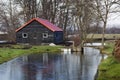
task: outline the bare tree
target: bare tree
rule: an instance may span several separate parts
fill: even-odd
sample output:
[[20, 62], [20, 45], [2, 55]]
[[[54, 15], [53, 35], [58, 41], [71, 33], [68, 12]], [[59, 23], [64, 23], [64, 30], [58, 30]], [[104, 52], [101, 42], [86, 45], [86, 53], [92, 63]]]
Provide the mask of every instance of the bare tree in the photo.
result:
[[96, 5], [94, 10], [97, 10], [95, 11], [98, 16], [101, 22], [102, 21], [103, 22], [103, 26], [102, 37], [102, 48], [104, 48], [104, 39], [106, 27], [107, 27], [108, 17], [114, 4], [118, 3], [120, 1], [118, 0], [95, 0], [95, 5]]
[[81, 43], [80, 48], [82, 49], [84, 45], [84, 42], [86, 42], [87, 35], [88, 33], [88, 29], [93, 22], [95, 20], [92, 18], [96, 18], [93, 16], [95, 16], [93, 12], [92, 8], [94, 5], [92, 1], [86, 0], [75, 0], [75, 3], [74, 3], [76, 10], [76, 12], [73, 16], [74, 21], [73, 19], [74, 23], [72, 23], [76, 25], [74, 26], [76, 26], [79, 33], [79, 35], [81, 42], [80, 40]]
[[37, 5], [37, 0], [14, 0], [15, 5], [16, 4], [19, 4], [22, 9], [21, 13], [24, 17], [24, 21], [27, 21], [33, 18], [37, 17], [37, 10], [38, 12], [37, 8], [38, 10]]
[[6, 31], [7, 31], [9, 35], [8, 38], [10, 42], [15, 42], [15, 28], [16, 24], [19, 25], [19, 22], [17, 16], [16, 12], [17, 14], [16, 5], [13, 5], [13, 1], [11, 0], [7, 3], [5, 3], [5, 2], [1, 0], [0, 7], [1, 7], [0, 10], [0, 15], [2, 23], [3, 23], [6, 25], [1, 27], [6, 27]]

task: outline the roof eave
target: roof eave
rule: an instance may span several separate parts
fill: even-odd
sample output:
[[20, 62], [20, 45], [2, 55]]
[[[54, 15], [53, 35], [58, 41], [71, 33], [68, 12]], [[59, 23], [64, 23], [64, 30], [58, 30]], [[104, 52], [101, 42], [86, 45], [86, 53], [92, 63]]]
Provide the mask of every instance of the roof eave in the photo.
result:
[[47, 28], [53, 32], [58, 31], [64, 31], [62, 29], [60, 30], [56, 30], [49, 28], [50, 27], [44, 24], [37, 18], [34, 18], [32, 19], [26, 23], [22, 26], [15, 30], [17, 31], [14, 32], [18, 32], [19, 31], [27, 25], [31, 23], [31, 22], [35, 20], [41, 24], [45, 26], [47, 27], [45, 28]]
[[32, 19], [26, 23], [22, 26], [15, 30], [15, 32], [18, 32], [19, 31], [27, 25], [33, 21], [37, 19], [34, 18]]

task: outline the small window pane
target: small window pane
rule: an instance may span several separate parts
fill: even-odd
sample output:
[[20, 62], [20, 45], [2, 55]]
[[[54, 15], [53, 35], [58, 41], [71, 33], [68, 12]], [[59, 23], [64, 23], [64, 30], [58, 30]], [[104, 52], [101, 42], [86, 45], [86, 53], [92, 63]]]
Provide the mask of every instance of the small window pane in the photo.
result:
[[48, 33], [43, 33], [43, 38], [48, 38]]
[[22, 37], [24, 38], [28, 38], [28, 34], [26, 33], [22, 33]]

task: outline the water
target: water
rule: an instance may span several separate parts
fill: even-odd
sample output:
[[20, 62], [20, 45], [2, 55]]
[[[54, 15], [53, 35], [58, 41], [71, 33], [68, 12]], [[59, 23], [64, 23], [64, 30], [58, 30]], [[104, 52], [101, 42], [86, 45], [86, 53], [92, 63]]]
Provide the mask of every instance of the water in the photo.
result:
[[91, 48], [85, 48], [85, 52], [84, 55], [83, 55], [79, 53], [66, 54], [62, 53], [56, 54], [50, 54], [46, 53], [42, 54], [34, 54], [17, 58], [5, 63], [1, 64], [0, 67], [0, 80], [94, 80], [97, 69], [102, 57], [101, 56], [99, 50]]

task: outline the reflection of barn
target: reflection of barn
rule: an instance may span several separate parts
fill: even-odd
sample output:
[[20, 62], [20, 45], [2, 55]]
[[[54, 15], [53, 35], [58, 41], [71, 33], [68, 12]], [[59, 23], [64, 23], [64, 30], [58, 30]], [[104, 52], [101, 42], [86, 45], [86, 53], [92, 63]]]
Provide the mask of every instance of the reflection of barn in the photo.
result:
[[24, 65], [23, 64], [22, 68], [24, 72], [23, 75], [24, 73], [24, 79], [27, 80], [36, 80], [37, 76], [38, 75], [39, 75], [41, 79], [39, 80], [47, 80], [47, 78], [51, 77], [52, 79], [53, 75], [52, 73], [53, 73], [54, 66], [54, 62], [57, 61], [56, 56], [55, 54], [49, 54], [45, 53], [43, 54], [33, 54], [26, 56], [23, 57]]
[[37, 18], [33, 18], [33, 19], [29, 21], [25, 24], [16, 30], [16, 37], [17, 43], [25, 43], [34, 44], [49, 43], [53, 43], [58, 44], [63, 42], [63, 33], [62, 29], [61, 29], [58, 27], [54, 25], [48, 21], [43, 19]]

